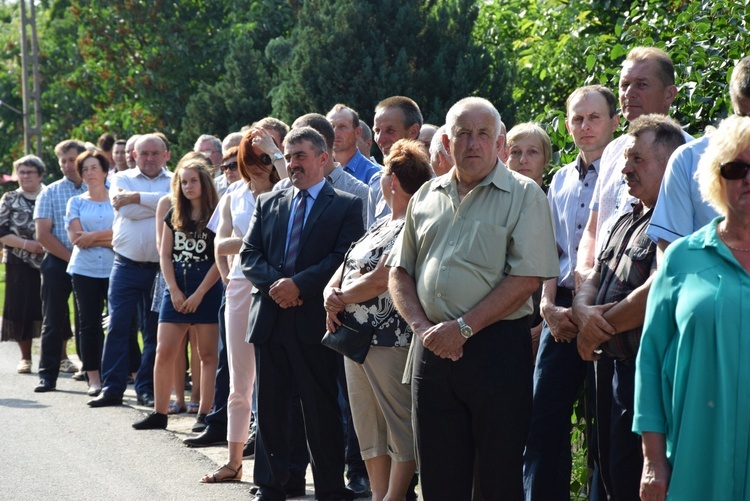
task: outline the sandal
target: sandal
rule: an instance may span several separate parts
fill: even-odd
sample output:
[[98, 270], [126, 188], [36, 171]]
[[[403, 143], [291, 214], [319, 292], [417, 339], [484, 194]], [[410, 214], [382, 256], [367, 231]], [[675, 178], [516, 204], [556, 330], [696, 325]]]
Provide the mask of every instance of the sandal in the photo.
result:
[[[218, 469], [214, 472], [207, 475], [201, 478], [200, 483], [212, 483], [235, 482], [241, 481], [242, 475], [242, 463], [237, 469], [233, 468], [230, 464], [225, 464]], [[219, 473], [225, 469], [226, 469], [233, 473], [233, 475], [219, 476]]]
[[199, 403], [195, 402], [189, 402], [187, 406], [187, 413], [192, 414], [197, 414], [199, 409]]
[[183, 413], [187, 411], [187, 407], [184, 403], [180, 406], [173, 402], [172, 401], [169, 405], [168, 410], [168, 414], [171, 414], [170, 415]]

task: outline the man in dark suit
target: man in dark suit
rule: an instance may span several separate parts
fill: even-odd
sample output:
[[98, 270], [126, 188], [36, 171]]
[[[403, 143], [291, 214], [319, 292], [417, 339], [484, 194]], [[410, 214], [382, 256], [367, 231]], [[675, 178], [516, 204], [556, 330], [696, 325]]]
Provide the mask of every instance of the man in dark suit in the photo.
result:
[[363, 234], [361, 200], [332, 188], [324, 179], [324, 167], [328, 158], [325, 141], [319, 133], [309, 126], [291, 130], [284, 142], [284, 154], [293, 188], [260, 196], [241, 254], [243, 274], [254, 284], [247, 340], [255, 344], [258, 391], [258, 436], [256, 447], [254, 482], [259, 488], [257, 500], [284, 500], [286, 495], [283, 486], [287, 479], [289, 454], [286, 428], [290, 397], [297, 391], [302, 403], [308, 445], [312, 459], [316, 498], [323, 500], [349, 499], [352, 495], [343, 484], [344, 459], [343, 432], [338, 402], [336, 353], [319, 344], [326, 328], [322, 296], [323, 288], [341, 263], [348, 246]]

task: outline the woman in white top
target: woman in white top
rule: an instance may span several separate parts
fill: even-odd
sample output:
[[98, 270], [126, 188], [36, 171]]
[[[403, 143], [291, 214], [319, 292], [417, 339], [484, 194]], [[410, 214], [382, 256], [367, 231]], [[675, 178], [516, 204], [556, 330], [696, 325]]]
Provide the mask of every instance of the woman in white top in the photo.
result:
[[220, 221], [215, 242], [217, 264], [229, 257], [231, 264], [228, 272], [225, 266], [219, 265], [223, 280], [226, 285], [225, 298], [226, 302], [225, 319], [228, 361], [230, 373], [230, 393], [227, 406], [228, 422], [227, 436], [229, 455], [228, 462], [213, 473], [204, 476], [200, 482], [212, 483], [242, 480], [243, 446], [247, 439], [251, 416], [251, 400], [255, 374], [253, 345], [245, 342], [252, 286], [242, 273], [239, 259], [233, 259], [239, 252], [253, 214], [257, 197], [261, 194], [270, 191], [280, 179], [269, 158], [258, 148], [253, 147], [253, 139], [258, 136], [257, 130], [251, 130], [242, 138], [238, 153], [238, 167], [244, 184], [220, 200]]

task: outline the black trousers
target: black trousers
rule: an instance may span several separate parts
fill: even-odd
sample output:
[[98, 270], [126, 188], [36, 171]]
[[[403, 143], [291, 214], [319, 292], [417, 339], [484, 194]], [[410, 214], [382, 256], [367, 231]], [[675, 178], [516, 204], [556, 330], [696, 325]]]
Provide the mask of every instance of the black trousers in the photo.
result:
[[419, 340], [415, 339], [415, 366], [412, 383], [414, 425], [422, 491], [424, 499], [471, 499], [476, 454], [478, 485], [483, 499], [523, 500], [523, 453], [531, 416], [533, 361], [528, 317], [516, 320], [498, 322], [477, 333], [464, 344], [464, 356], [456, 362], [440, 358], [425, 348]]
[[106, 300], [108, 291], [109, 278], [97, 278], [74, 274], [72, 279], [76, 302], [79, 312], [80, 327], [79, 332], [79, 342], [83, 371], [99, 371], [101, 367], [101, 361], [104, 338], [104, 333], [102, 323], [102, 314]]
[[296, 337], [292, 317], [285, 315], [279, 315], [271, 338], [268, 342], [255, 346], [256, 360], [258, 417], [254, 482], [259, 487], [261, 495], [270, 500], [285, 500], [283, 486], [289, 478], [289, 459], [288, 426], [291, 399], [297, 394], [301, 401], [305, 429], [313, 472], [316, 498], [321, 500], [344, 499], [349, 497], [343, 481], [344, 465], [344, 442], [342, 420], [338, 399], [337, 375], [338, 366], [335, 352], [319, 344], [303, 344]]
[[41, 294], [43, 319], [41, 337], [41, 352], [39, 368], [39, 378], [55, 383], [58, 377], [63, 341], [70, 337], [71, 330], [69, 314], [68, 299], [72, 291], [72, 284], [71, 277], [65, 272], [69, 263], [47, 252], [40, 267], [41, 279]]

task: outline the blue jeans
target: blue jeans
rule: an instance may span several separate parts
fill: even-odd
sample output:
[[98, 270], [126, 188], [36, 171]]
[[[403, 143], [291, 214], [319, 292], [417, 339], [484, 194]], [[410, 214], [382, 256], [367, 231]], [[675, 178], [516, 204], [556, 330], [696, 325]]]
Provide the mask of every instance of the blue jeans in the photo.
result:
[[143, 339], [143, 349], [141, 357], [141, 365], [136, 377], [135, 390], [138, 395], [146, 394], [153, 395], [153, 371], [156, 348], [158, 313], [150, 311], [152, 290], [158, 267], [155, 263], [151, 266], [135, 262], [116, 256], [110, 277], [108, 299], [110, 311], [110, 322], [104, 345], [102, 360], [102, 370], [103, 392], [110, 396], [120, 396], [125, 392], [129, 365], [129, 340], [132, 318], [138, 311]]
[[524, 488], [526, 500], [566, 500], [570, 498], [571, 458], [571, 417], [575, 403], [581, 393], [587, 373], [587, 364], [579, 356], [575, 339], [569, 343], [555, 341], [547, 324], [544, 321], [540, 341], [540, 345], [534, 375], [534, 387], [531, 424], [524, 454]]

